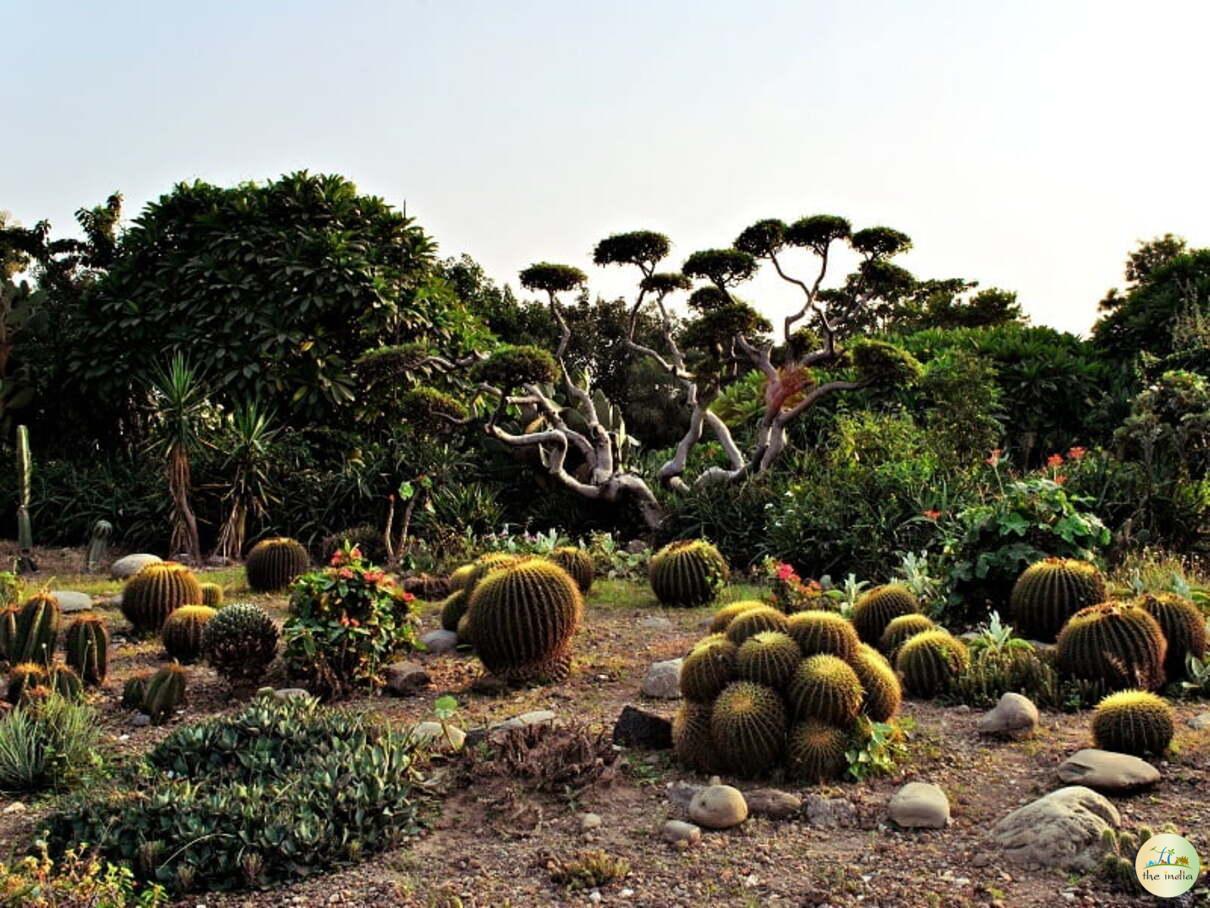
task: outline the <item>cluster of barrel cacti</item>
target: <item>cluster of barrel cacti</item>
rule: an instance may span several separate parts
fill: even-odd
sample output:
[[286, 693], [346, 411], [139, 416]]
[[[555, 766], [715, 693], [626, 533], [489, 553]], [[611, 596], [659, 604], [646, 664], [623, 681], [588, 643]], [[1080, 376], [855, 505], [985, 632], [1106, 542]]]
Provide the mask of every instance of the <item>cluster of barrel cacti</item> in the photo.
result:
[[147, 635], [158, 633], [169, 616], [181, 606], [202, 604], [204, 599], [202, 587], [192, 572], [184, 565], [172, 561], [146, 565], [127, 581], [122, 592], [121, 611], [136, 633]]
[[649, 567], [649, 580], [653, 591], [662, 605], [677, 607], [698, 607], [712, 603], [729, 580], [730, 572], [727, 562], [715, 547], [704, 540], [682, 540], [667, 545], [652, 557]]
[[160, 723], [173, 714], [185, 701], [187, 686], [187, 676], [185, 671], [178, 663], [171, 663], [154, 672], [145, 672], [137, 674], [128, 679], [123, 688], [122, 706], [138, 710], [149, 716], [153, 722]]
[[753, 600], [725, 606], [712, 621], [709, 635], [698, 642], [683, 661], [680, 684], [683, 703], [672, 724], [675, 755], [685, 765], [705, 773], [725, 771], [741, 775], [761, 775], [780, 765], [795, 780], [818, 782], [839, 776], [847, 766], [846, 752], [855, 744], [863, 716], [874, 722], [887, 722], [897, 714], [901, 700], [900, 682], [889, 662], [873, 647], [863, 642], [854, 624], [834, 611], [806, 610], [788, 616], [777, 609]]
[[6, 698], [12, 704], [37, 702], [54, 692], [68, 699], [81, 700], [86, 686], [98, 685], [103, 681], [108, 667], [108, 636], [101, 619], [88, 613], [74, 620], [64, 634], [65, 662], [55, 661], [63, 616], [54, 594], [43, 591], [34, 594], [19, 606], [12, 606], [0, 611], [0, 660], [7, 664], [9, 671]]

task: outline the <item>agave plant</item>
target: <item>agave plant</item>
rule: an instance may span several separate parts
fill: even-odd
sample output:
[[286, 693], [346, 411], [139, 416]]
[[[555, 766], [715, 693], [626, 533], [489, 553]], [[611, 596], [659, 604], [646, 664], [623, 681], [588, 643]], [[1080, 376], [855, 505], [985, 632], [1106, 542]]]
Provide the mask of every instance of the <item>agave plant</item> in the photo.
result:
[[1002, 622], [998, 611], [991, 611], [988, 622], [979, 626], [975, 635], [967, 641], [968, 648], [975, 651], [984, 651], [993, 655], [1019, 650], [1034, 650], [1033, 644], [1026, 639], [1016, 636], [1013, 627]]
[[262, 408], [258, 401], [253, 400], [235, 408], [227, 420], [230, 438], [230, 449], [224, 465], [231, 478], [229, 487], [224, 497], [229, 511], [219, 535], [216, 547], [216, 555], [237, 560], [245, 548], [247, 516], [261, 516], [273, 500], [268, 469], [270, 451], [278, 431], [273, 425], [274, 414]]

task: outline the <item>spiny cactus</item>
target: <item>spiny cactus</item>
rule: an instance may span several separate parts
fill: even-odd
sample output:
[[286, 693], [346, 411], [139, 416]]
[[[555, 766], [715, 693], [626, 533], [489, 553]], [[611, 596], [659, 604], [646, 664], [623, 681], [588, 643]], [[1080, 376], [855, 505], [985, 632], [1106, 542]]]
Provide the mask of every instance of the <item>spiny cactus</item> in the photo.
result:
[[468, 629], [481, 660], [490, 672], [506, 680], [521, 683], [565, 676], [569, 660], [569, 647], [583, 610], [583, 599], [573, 579], [558, 566], [542, 558], [529, 558], [492, 570], [475, 586], [468, 611]]
[[746, 681], [737, 681], [727, 686], [715, 701], [710, 718], [711, 738], [720, 757], [727, 767], [738, 774], [755, 775], [767, 770], [775, 764], [782, 754], [787, 728], [786, 710], [779, 694], [769, 687]]
[[308, 570], [311, 563], [307, 549], [295, 540], [286, 536], [261, 540], [255, 544], [246, 557], [245, 566], [248, 587], [255, 592], [271, 592], [283, 589]]
[[787, 740], [787, 774], [798, 781], [813, 784], [824, 782], [838, 777], [845, 768], [849, 734], [843, 729], [812, 719], [795, 723], [791, 728]]
[[803, 655], [831, 654], [845, 660], [850, 660], [860, 644], [859, 636], [852, 624], [839, 613], [821, 610], [806, 610], [791, 615], [788, 620], [788, 634], [799, 646]]
[[717, 611], [712, 618], [708, 629], [710, 633], [724, 633], [734, 619], [744, 612], [756, 608], [766, 607], [766, 604], [757, 600], [743, 600], [728, 604]]
[[1168, 701], [1150, 692], [1141, 690], [1124, 690], [1107, 696], [1097, 704], [1092, 717], [1092, 733], [1097, 747], [1105, 750], [1136, 755], [1150, 754], [1161, 755], [1167, 750], [1175, 731], [1174, 712]]
[[440, 621], [443, 629], [449, 631], [457, 631], [459, 623], [465, 614], [469, 597], [465, 589], [460, 588], [453, 591], [441, 602]]
[[1057, 664], [1061, 671], [1077, 678], [1105, 683], [1110, 691], [1130, 688], [1155, 689], [1163, 683], [1167, 643], [1159, 623], [1143, 608], [1128, 602], [1106, 602], [1080, 610], [1068, 622], [1059, 634], [1056, 650]]
[[595, 579], [595, 567], [591, 554], [577, 547], [566, 546], [557, 548], [548, 556], [551, 560], [565, 570], [575, 581], [582, 594], [588, 593]]
[[850, 665], [838, 657], [826, 654], [819, 654], [804, 659], [798, 666], [789, 683], [787, 697], [795, 719], [815, 719], [832, 725], [846, 727], [852, 724], [860, 713], [864, 696], [864, 690], [858, 676]]
[[75, 670], [85, 684], [95, 686], [102, 684], [107, 676], [109, 653], [109, 634], [104, 620], [99, 616], [88, 614], [79, 616], [67, 629], [65, 635], [65, 657], [67, 665]]
[[919, 602], [913, 593], [903, 584], [887, 584], [870, 590], [859, 599], [852, 612], [852, 622], [862, 642], [872, 645], [877, 645], [888, 624], [896, 617], [919, 612]]
[[917, 697], [930, 698], [949, 690], [969, 664], [969, 656], [966, 646], [944, 629], [938, 628], [914, 635], [900, 647], [896, 660], [896, 667], [908, 692]]
[[40, 662], [23, 662], [15, 665], [10, 669], [6, 695], [8, 702], [14, 705], [22, 703], [32, 689], [40, 687], [48, 687], [50, 682], [50, 674], [46, 665]]
[[202, 638], [205, 627], [217, 613], [215, 609], [204, 605], [187, 605], [177, 609], [169, 615], [161, 631], [161, 638], [167, 654], [181, 663], [191, 663], [201, 657]]
[[17, 651], [17, 643], [18, 633], [17, 618], [20, 608], [14, 605], [0, 609], [0, 662], [11, 663], [13, 654]]
[[902, 691], [899, 679], [892, 666], [882, 654], [866, 644], [862, 644], [850, 663], [864, 690], [862, 712], [875, 722], [885, 722], [897, 715], [902, 699]]
[[785, 614], [769, 606], [761, 606], [746, 610], [731, 621], [727, 628], [726, 637], [738, 646], [754, 634], [766, 631], [788, 632], [788, 622]]
[[202, 593], [202, 604], [209, 607], [216, 609], [221, 605], [224, 599], [224, 592], [223, 588], [220, 584], [212, 582], [202, 582], [198, 584]]
[[736, 678], [736, 668], [738, 649], [724, 634], [711, 634], [697, 643], [683, 661], [680, 678], [681, 693], [686, 699], [702, 703], [712, 702], [723, 689]]
[[474, 643], [470, 633], [470, 623], [468, 614], [464, 613], [457, 623], [455, 631], [456, 635], [456, 647], [473, 648]]
[[16, 634], [9, 659], [12, 663], [38, 661], [48, 666], [53, 660], [61, 619], [58, 601], [51, 593], [42, 591], [29, 598], [21, 607], [16, 616]]
[[919, 613], [898, 616], [888, 623], [877, 644], [878, 649], [888, 660], [894, 660], [902, 644], [916, 634], [932, 629], [936, 626], [931, 619]]
[[1206, 618], [1194, 602], [1178, 595], [1160, 592], [1144, 594], [1136, 599], [1135, 603], [1155, 619], [1163, 632], [1167, 645], [1164, 667], [1168, 680], [1173, 681], [1184, 676], [1188, 656], [1192, 655], [1199, 659], [1205, 655], [1207, 647]]
[[788, 683], [802, 657], [798, 644], [789, 636], [778, 631], [762, 631], [751, 636], [740, 645], [736, 659], [736, 673], [740, 679], [756, 682], [780, 690]]
[[145, 700], [148, 683], [152, 675], [151, 671], [143, 671], [132, 676], [124, 683], [121, 704], [125, 709], [141, 709]]
[[465, 589], [469, 582], [476, 572], [476, 566], [473, 564], [467, 564], [459, 567], [452, 572], [448, 579], [449, 590], [452, 592]]
[[713, 704], [687, 701], [680, 706], [672, 722], [672, 737], [675, 756], [682, 765], [704, 773], [718, 772], [723, 768], [711, 736], [710, 723]]
[[184, 669], [175, 663], [162, 667], [147, 680], [145, 692], [141, 708], [154, 722], [159, 722], [171, 715], [174, 710], [184, 702], [186, 691], [186, 674]]
[[653, 591], [662, 604], [671, 606], [698, 607], [712, 602], [729, 579], [729, 568], [725, 560], [714, 546], [702, 539], [673, 542], [656, 553], [650, 562], [649, 577]]
[[73, 669], [68, 666], [60, 664], [53, 667], [50, 673], [50, 688], [61, 697], [72, 702], [80, 702], [84, 696], [84, 685], [80, 677]]
[[278, 630], [269, 615], [256, 604], [234, 603], [223, 608], [205, 626], [202, 636], [202, 653], [206, 661], [238, 691], [253, 686], [264, 674], [277, 652]]
[[1088, 562], [1074, 559], [1049, 558], [1029, 566], [1017, 579], [1010, 596], [1010, 613], [1012, 622], [1018, 634], [1024, 637], [1048, 642], [1053, 641], [1067, 620], [1079, 610], [1103, 601], [1108, 597], [1104, 579], [1096, 566]]
[[183, 605], [202, 603], [202, 592], [199, 584], [192, 572], [182, 564], [171, 562], [162, 562], [146, 566], [128, 580], [123, 590], [121, 608], [124, 615], [136, 632], [143, 634], [158, 633], [169, 614]]

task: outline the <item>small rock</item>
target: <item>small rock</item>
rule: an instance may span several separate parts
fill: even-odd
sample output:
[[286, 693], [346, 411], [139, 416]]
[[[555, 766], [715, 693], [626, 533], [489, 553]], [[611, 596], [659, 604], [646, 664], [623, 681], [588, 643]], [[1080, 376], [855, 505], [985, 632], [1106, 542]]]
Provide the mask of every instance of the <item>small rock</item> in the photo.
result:
[[63, 614], [71, 614], [91, 610], [94, 606], [92, 596], [81, 592], [65, 590], [52, 590], [51, 594], [57, 599], [60, 610]]
[[660, 631], [670, 631], [674, 629], [673, 621], [663, 616], [649, 616], [642, 619], [639, 623], [639, 627], [644, 629]]
[[1135, 756], [1096, 749], [1083, 749], [1068, 758], [1058, 767], [1058, 776], [1064, 783], [1082, 785], [1096, 790], [1110, 792], [1126, 792], [1153, 785], [1160, 780], [1161, 775], [1158, 769], [1149, 763]]
[[594, 904], [599, 904], [602, 900], [602, 896], [599, 889], [593, 889], [588, 896], [589, 901]]
[[668, 798], [671, 802], [682, 809], [687, 810], [692, 800], [704, 786], [682, 781], [671, 782], [667, 787]]
[[944, 828], [950, 820], [950, 807], [947, 795], [937, 786], [930, 783], [912, 782], [904, 785], [893, 795], [888, 806], [889, 818], [902, 828]]
[[701, 830], [697, 825], [679, 820], [669, 820], [662, 826], [661, 835], [664, 840], [672, 844], [685, 843], [690, 845], [697, 844], [701, 838]]
[[1187, 720], [1187, 725], [1194, 730], [1204, 730], [1210, 727], [1210, 711], [1199, 714]]
[[849, 800], [842, 798], [829, 798], [816, 794], [809, 794], [806, 799], [805, 814], [810, 825], [826, 828], [850, 828], [858, 825], [858, 818], [855, 806]]
[[743, 823], [748, 815], [748, 806], [742, 793], [732, 786], [718, 784], [705, 787], [694, 797], [689, 806], [689, 815], [691, 820], [698, 825], [713, 829], [727, 829]]
[[630, 554], [640, 554], [650, 550], [650, 545], [642, 539], [634, 539], [626, 544], [625, 551]]
[[26, 805], [19, 801], [15, 801], [7, 806], [3, 809], [3, 814], [11, 814], [24, 813], [27, 809]]
[[427, 670], [416, 662], [408, 661], [400, 661], [388, 666], [386, 670], [386, 687], [389, 692], [397, 696], [409, 696], [432, 684]]
[[430, 654], [441, 654], [454, 650], [457, 645], [457, 633], [442, 629], [426, 632], [419, 640], [424, 645]]
[[310, 692], [305, 689], [299, 688], [285, 688], [272, 691], [272, 696], [279, 701], [288, 701], [298, 699], [307, 699], [313, 696]]
[[143, 553], [138, 553], [125, 556], [114, 561], [110, 568], [110, 576], [115, 579], [127, 579], [149, 564], [161, 563], [162, 559], [156, 555]]
[[580, 825], [581, 831], [589, 831], [601, 827], [602, 823], [602, 819], [598, 814], [592, 813], [587, 813], [580, 816]]
[[1019, 739], [1030, 737], [1035, 733], [1039, 722], [1039, 713], [1034, 703], [1028, 698], [1018, 693], [1006, 692], [1002, 696], [996, 706], [981, 717], [978, 723], [978, 730], [981, 734], [1008, 737]]
[[642, 684], [641, 691], [644, 696], [662, 699], [679, 699], [681, 695], [680, 690], [680, 677], [683, 658], [656, 662], [651, 665]]
[[533, 710], [493, 724], [490, 728], [490, 732], [505, 731], [539, 725], [555, 723], [557, 717], [555, 712], [550, 710]]
[[463, 748], [466, 738], [466, 733], [461, 729], [451, 725], [433, 721], [425, 721], [417, 724], [411, 730], [411, 736], [422, 745], [431, 743], [434, 749], [446, 752], [454, 752]]
[[992, 829], [992, 838], [1009, 860], [1029, 865], [1035, 864], [1083, 872], [1091, 871], [1101, 863], [1103, 852], [1102, 835], [1106, 829], [1119, 827], [1121, 823], [1120, 813], [1105, 797], [1085, 786], [1069, 786], [1050, 793], [1017, 809], [999, 821]]
[[778, 820], [783, 820], [798, 813], [802, 807], [802, 799], [791, 793], [769, 788], [763, 788], [743, 793], [749, 810], [752, 814]]
[[151, 717], [144, 713], [138, 713], [132, 718], [131, 723], [134, 727], [145, 727], [151, 725]]
[[654, 750], [663, 750], [672, 748], [671, 720], [630, 705], [625, 705], [616, 722], [612, 734], [613, 743], [621, 746], [636, 747]]

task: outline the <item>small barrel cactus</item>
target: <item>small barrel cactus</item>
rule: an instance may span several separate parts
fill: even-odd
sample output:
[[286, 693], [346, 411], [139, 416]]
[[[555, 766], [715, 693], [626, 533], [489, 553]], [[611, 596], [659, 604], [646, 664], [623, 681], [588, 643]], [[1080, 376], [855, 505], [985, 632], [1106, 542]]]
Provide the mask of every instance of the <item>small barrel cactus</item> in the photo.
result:
[[57, 642], [61, 618], [58, 601], [51, 593], [43, 591], [34, 595], [22, 605], [16, 616], [16, 634], [10, 659], [13, 663], [38, 661], [48, 666], [52, 661]]
[[151, 671], [143, 671], [132, 676], [124, 683], [121, 704], [125, 709], [142, 709], [146, 696], [148, 683], [152, 675]]
[[1141, 595], [1134, 602], [1154, 618], [1160, 626], [1166, 640], [1167, 648], [1164, 666], [1168, 681], [1174, 681], [1184, 676], [1189, 655], [1202, 659], [1207, 651], [1207, 637], [1206, 618], [1194, 602], [1178, 595], [1160, 592]]
[[759, 683], [780, 690], [788, 683], [802, 657], [798, 644], [790, 636], [778, 631], [761, 631], [747, 638], [739, 647], [736, 658], [736, 674], [740, 679]]
[[746, 681], [737, 681], [725, 688], [715, 701], [710, 718], [711, 738], [722, 762], [734, 772], [745, 775], [756, 775], [769, 769], [778, 761], [783, 751], [787, 727], [786, 710], [780, 695], [774, 690], [766, 686]]
[[731, 621], [727, 628], [726, 637], [738, 646], [754, 634], [766, 631], [788, 632], [788, 621], [786, 615], [778, 610], [769, 606], [761, 606], [757, 608], [747, 609]]
[[709, 633], [724, 633], [734, 619], [744, 612], [756, 608], [766, 607], [766, 603], [756, 600], [743, 600], [725, 605], [715, 613], [711, 620], [709, 627]]
[[846, 765], [846, 754], [850, 735], [843, 729], [812, 719], [794, 723], [787, 737], [787, 774], [792, 778], [805, 783], [816, 784], [836, 778], [842, 773]]
[[87, 614], [79, 616], [67, 629], [65, 635], [65, 659], [68, 666], [75, 670], [85, 684], [92, 686], [103, 684], [108, 672], [109, 648], [109, 634], [104, 620], [97, 615]]
[[872, 647], [862, 644], [850, 663], [864, 690], [862, 712], [875, 722], [887, 722], [897, 714], [902, 700], [902, 689], [898, 676], [886, 658]]
[[813, 719], [840, 727], [850, 726], [860, 713], [865, 693], [859, 678], [851, 666], [840, 658], [825, 653], [805, 658], [797, 667], [789, 683], [787, 695], [794, 717], [799, 720]]
[[712, 703], [700, 703], [688, 701], [681, 705], [672, 722], [672, 737], [675, 756], [682, 765], [704, 773], [718, 772], [724, 768], [715, 747], [711, 734]]
[[60, 664], [52, 668], [50, 674], [50, 688], [61, 697], [72, 702], [80, 702], [84, 697], [84, 684], [79, 675], [69, 666]]
[[903, 584], [887, 584], [868, 591], [855, 604], [852, 614], [852, 622], [862, 642], [872, 645], [877, 645], [887, 626], [894, 618], [919, 612], [919, 602], [913, 593]]
[[18, 607], [10, 605], [0, 609], [0, 662], [11, 663], [17, 650], [17, 616], [20, 610]]
[[147, 681], [141, 709], [155, 722], [159, 722], [171, 715], [178, 707], [184, 703], [187, 685], [185, 669], [176, 664], [171, 664], [163, 667], [153, 674]]
[[849, 621], [836, 612], [820, 610], [807, 610], [792, 614], [788, 620], [788, 634], [799, 646], [804, 657], [820, 654], [834, 655], [847, 661], [854, 655], [860, 642], [857, 632]]
[[187, 605], [179, 608], [169, 615], [161, 631], [161, 638], [166, 651], [170, 657], [182, 663], [191, 663], [201, 657], [202, 637], [206, 625], [217, 613], [215, 609], [204, 605]]
[[50, 674], [46, 665], [40, 662], [25, 662], [16, 664], [10, 669], [7, 688], [6, 697], [9, 703], [17, 705], [25, 701], [30, 691], [36, 688], [44, 688], [50, 685]]
[[916, 634], [910, 638], [900, 647], [896, 660], [896, 667], [908, 692], [919, 698], [931, 698], [948, 691], [969, 664], [969, 654], [965, 645], [944, 629], [936, 628]]
[[202, 636], [202, 653], [206, 661], [238, 691], [255, 685], [264, 674], [276, 653], [279, 633], [276, 626], [264, 609], [250, 603], [234, 603], [223, 608], [205, 626]]
[[148, 564], [126, 582], [122, 595], [121, 610], [136, 632], [143, 634], [158, 633], [169, 615], [183, 605], [202, 603], [202, 592], [199, 584], [192, 572], [182, 564], [171, 562]]
[[877, 644], [878, 650], [889, 660], [894, 660], [902, 644], [916, 634], [932, 629], [936, 626], [931, 619], [921, 613], [914, 613], [897, 617], [888, 623]]
[[1019, 636], [1047, 642], [1053, 641], [1067, 620], [1079, 610], [1103, 601], [1108, 597], [1105, 581], [1097, 567], [1089, 562], [1074, 559], [1048, 558], [1029, 566], [1017, 579], [1010, 596], [1010, 618]]
[[683, 661], [680, 678], [680, 691], [686, 699], [702, 703], [711, 703], [723, 689], [736, 678], [736, 668], [738, 648], [721, 633], [711, 635], [698, 642]]
[[725, 560], [714, 546], [703, 540], [685, 540], [672, 543], [659, 551], [652, 557], [649, 568], [649, 580], [657, 599], [663, 604], [669, 606], [696, 607], [712, 603], [729, 578], [729, 568]]
[[1155, 689], [1163, 683], [1167, 643], [1160, 625], [1146, 610], [1131, 602], [1106, 602], [1080, 610], [1068, 622], [1059, 634], [1056, 650], [1056, 662], [1060, 671], [1080, 679], [1103, 683], [1111, 691], [1132, 688]]
[[476, 566], [473, 564], [467, 564], [459, 567], [451, 573], [448, 579], [448, 587], [451, 592], [465, 589], [476, 572]]
[[1173, 708], [1166, 700], [1150, 692], [1141, 690], [1125, 690], [1108, 695], [1097, 704], [1092, 717], [1092, 733], [1097, 747], [1109, 751], [1137, 755], [1150, 754], [1161, 755], [1166, 751], [1173, 737], [1175, 728]]
[[440, 621], [443, 629], [452, 632], [457, 631], [459, 623], [465, 614], [469, 597], [465, 589], [455, 589], [441, 602]]
[[311, 564], [310, 557], [305, 547], [296, 540], [285, 536], [258, 541], [249, 552], [245, 561], [245, 570], [248, 587], [255, 592], [272, 592], [284, 589], [299, 576], [307, 571]]
[[216, 609], [224, 602], [224, 589], [220, 584], [212, 582], [202, 582], [198, 584], [202, 593], [202, 600], [201, 604]]
[[481, 660], [489, 672], [508, 682], [525, 683], [532, 681], [559, 680], [566, 675], [570, 662], [570, 643], [583, 611], [582, 596], [574, 581], [563, 569], [543, 558], [528, 558], [489, 571], [475, 586], [468, 609], [468, 630]]
[[575, 581], [582, 594], [588, 593], [595, 579], [595, 566], [592, 556], [582, 549], [570, 546], [556, 548], [549, 556], [550, 560], [564, 569]]

